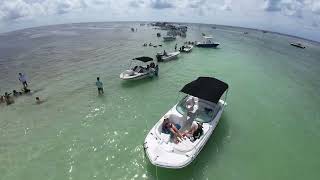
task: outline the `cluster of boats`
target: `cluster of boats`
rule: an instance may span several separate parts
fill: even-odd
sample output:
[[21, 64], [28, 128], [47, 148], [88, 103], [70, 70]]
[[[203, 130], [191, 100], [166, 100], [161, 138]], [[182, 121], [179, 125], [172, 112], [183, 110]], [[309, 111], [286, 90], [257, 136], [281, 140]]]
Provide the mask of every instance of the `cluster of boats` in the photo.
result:
[[[160, 118], [147, 134], [143, 145], [146, 155], [152, 164], [159, 167], [177, 169], [182, 168], [188, 165], [195, 159], [207, 142], [212, 134], [218, 123], [226, 105], [226, 101], [229, 87], [227, 83], [213, 77], [199, 77], [185, 86], [179, 91], [184, 94], [182, 99]], [[186, 42], [178, 51], [168, 53], [164, 51], [156, 54], [156, 62], [153, 58], [144, 56], [135, 58], [130, 61], [130, 68], [120, 74], [121, 80], [136, 80], [158, 76], [159, 68], [157, 62], [165, 62], [177, 59], [180, 53], [187, 53], [191, 52], [194, 46], [208, 48], [216, 47], [220, 44], [212, 41], [212, 37], [204, 36], [204, 42]], [[179, 127], [175, 133], [184, 134], [188, 132], [197, 133], [197, 136], [192, 135], [186, 136], [179, 141], [175, 141], [173, 130], [165, 131], [165, 127], [174, 127]], [[165, 41], [175, 40], [176, 37], [172, 35], [163, 37]], [[197, 129], [193, 131], [193, 124], [197, 124]], [[160, 33], [156, 36], [161, 37]]]

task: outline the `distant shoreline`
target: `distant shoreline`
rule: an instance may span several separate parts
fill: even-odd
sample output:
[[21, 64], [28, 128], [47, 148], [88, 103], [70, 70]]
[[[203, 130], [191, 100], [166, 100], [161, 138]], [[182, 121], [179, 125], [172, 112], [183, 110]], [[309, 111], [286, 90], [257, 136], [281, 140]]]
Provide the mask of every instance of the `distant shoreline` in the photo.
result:
[[[299, 39], [320, 45], [320, 41], [309, 39], [298, 36], [288, 34], [277, 32], [261, 29], [253, 28], [238, 26], [225, 25], [215, 24], [200, 23], [188, 22], [173, 22], [167, 21], [165, 22], [176, 24], [182, 24], [186, 25], [190, 24], [195, 25], [201, 25], [214, 26], [232, 28], [237, 28], [245, 30], [250, 30], [259, 31], [267, 33], [277, 34], [279, 35], [286, 36], [294, 38]], [[34, 29], [41, 28], [58, 26], [65, 25], [70, 25], [72, 24], [77, 25], [93, 23], [138, 23], [146, 23], [146, 24], [150, 23], [159, 22], [164, 22], [162, 21], [94, 21], [92, 22], [83, 22], [69, 23], [55, 24], [49, 25], [37, 26], [20, 29], [15, 30], [11, 31], [4, 32], [0, 32], [0, 36], [3, 35], [10, 33], [18, 32], [30, 29]]]

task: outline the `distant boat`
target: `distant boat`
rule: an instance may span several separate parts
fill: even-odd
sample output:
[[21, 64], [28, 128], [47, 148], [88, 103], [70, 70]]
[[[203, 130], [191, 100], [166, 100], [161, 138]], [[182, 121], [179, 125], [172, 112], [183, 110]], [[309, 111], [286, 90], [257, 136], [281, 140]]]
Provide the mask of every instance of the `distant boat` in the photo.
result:
[[305, 48], [307, 48], [300, 43], [290, 43], [291, 45], [296, 47], [304, 49]]
[[202, 36], [206, 36], [206, 34], [204, 33], [202, 33]]
[[157, 53], [156, 57], [159, 63], [160, 62], [165, 62], [175, 59], [177, 59], [179, 54], [180, 54], [180, 52], [164, 53], [158, 52], [160, 53]]
[[193, 47], [192, 45], [184, 45], [186, 46], [182, 46], [180, 52], [183, 52], [188, 53], [192, 51]]
[[176, 40], [176, 37], [174, 36], [164, 36], [163, 39], [165, 41], [172, 41]]
[[136, 30], [133, 28], [131, 28], [131, 31], [134, 32]]
[[244, 32], [244, 34], [248, 34], [248, 32]]
[[264, 30], [261, 32], [266, 33], [269, 31]]
[[204, 36], [205, 41], [203, 42], [197, 42], [196, 45], [197, 47], [210, 48], [214, 48], [220, 45], [221, 44], [217, 42], [213, 42], [212, 39], [214, 39], [210, 36]]

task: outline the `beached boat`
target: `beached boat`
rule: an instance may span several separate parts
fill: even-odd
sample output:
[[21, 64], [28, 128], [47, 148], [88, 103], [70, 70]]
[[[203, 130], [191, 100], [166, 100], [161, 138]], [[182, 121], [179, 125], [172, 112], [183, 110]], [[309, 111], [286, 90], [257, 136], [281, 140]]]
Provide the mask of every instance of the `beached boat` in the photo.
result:
[[307, 48], [300, 43], [290, 43], [290, 45], [300, 48], [304, 48], [302, 49]]
[[176, 37], [174, 36], [164, 36], [163, 39], [165, 41], [172, 41], [176, 40]]
[[162, 52], [164, 53], [158, 52], [160, 53], [157, 53], [156, 57], [159, 63], [160, 62], [166, 62], [172, 60], [177, 59], [177, 58], [180, 53], [181, 52], [174, 52], [168, 53]]
[[193, 47], [193, 45], [188, 45], [190, 44], [186, 45], [185, 45], [181, 47], [180, 52], [184, 52], [188, 53], [192, 51]]
[[[210, 137], [218, 123], [225, 107], [228, 90], [228, 84], [215, 78], [209, 77], [199, 77], [199, 78], [185, 85], [180, 91], [187, 95], [163, 116], [148, 133], [145, 139], [144, 144], [145, 154], [153, 165], [165, 168], [179, 169], [188, 165], [195, 159]], [[195, 138], [187, 138], [178, 143], [174, 142], [170, 134], [165, 133], [163, 127], [164, 119], [169, 119], [169, 122], [173, 124], [177, 127], [180, 126], [179, 132], [186, 131], [194, 121], [203, 124], [199, 127], [203, 130], [199, 137]], [[193, 106], [190, 111], [188, 103], [193, 100]]]
[[134, 61], [138, 61], [143, 63], [147, 65], [143, 66], [137, 66], [132, 67], [132, 62], [130, 64], [130, 69], [126, 70], [120, 74], [120, 78], [123, 80], [137, 80], [149, 77], [153, 77], [158, 75], [158, 65], [155, 65], [154, 61], [153, 63], [153, 58], [147, 57], [138, 57], [131, 60]]
[[198, 47], [209, 48], [214, 48], [218, 46], [219, 44], [220, 46], [220, 43], [212, 41], [213, 38], [210, 36], [204, 36], [203, 39], [204, 37], [204, 41], [202, 42], [196, 42], [196, 46]]

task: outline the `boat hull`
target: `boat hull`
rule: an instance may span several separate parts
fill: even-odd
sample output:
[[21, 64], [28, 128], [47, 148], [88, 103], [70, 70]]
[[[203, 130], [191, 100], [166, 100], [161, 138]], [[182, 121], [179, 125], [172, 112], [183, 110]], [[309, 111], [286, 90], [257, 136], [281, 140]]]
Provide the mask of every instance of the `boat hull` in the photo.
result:
[[291, 45], [296, 47], [304, 49], [306, 47], [304, 46], [292, 43], [291, 44]]
[[153, 77], [154, 75], [155, 74], [147, 73], [141, 74], [130, 76], [126, 75], [125, 73], [121, 73], [120, 75], [120, 79], [127, 81], [133, 81], [142, 79], [147, 78]]
[[195, 45], [198, 47], [205, 48], [215, 48], [221, 44], [217, 43], [209, 44], [204, 44], [200, 43]]
[[[180, 169], [185, 167], [189, 165], [197, 156], [205, 145], [211, 136], [213, 132], [219, 121], [226, 104], [223, 100], [223, 105], [222, 107], [212, 121], [203, 124], [204, 130], [205, 132], [196, 144], [190, 149], [184, 151], [174, 146], [180, 146], [181, 143], [187, 143], [188, 139], [183, 141], [178, 144], [167, 143], [164, 137], [162, 137], [163, 133], [157, 133], [158, 126], [162, 124], [164, 116], [161, 118], [155, 126], [151, 129], [146, 138], [144, 143], [144, 147], [145, 153], [148, 158], [153, 165], [164, 168], [176, 169]], [[176, 105], [167, 113], [171, 113], [180, 114], [176, 110]]]

